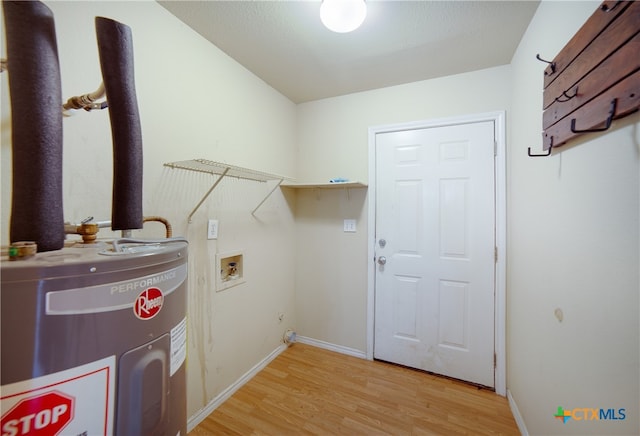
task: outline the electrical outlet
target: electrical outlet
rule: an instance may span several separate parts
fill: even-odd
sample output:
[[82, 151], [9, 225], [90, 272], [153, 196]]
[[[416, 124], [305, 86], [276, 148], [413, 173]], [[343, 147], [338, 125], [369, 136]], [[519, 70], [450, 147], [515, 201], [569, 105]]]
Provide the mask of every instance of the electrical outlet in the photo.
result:
[[356, 220], [354, 219], [345, 219], [344, 222], [344, 232], [356, 232]]
[[208, 221], [207, 234], [207, 238], [210, 240], [219, 238], [218, 237], [218, 220], [213, 219], [209, 219]]

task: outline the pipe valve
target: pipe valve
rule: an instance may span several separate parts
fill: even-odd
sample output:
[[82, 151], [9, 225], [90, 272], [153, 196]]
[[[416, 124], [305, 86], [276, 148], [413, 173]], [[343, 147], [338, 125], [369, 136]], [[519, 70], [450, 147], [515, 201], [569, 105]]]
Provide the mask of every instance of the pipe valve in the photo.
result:
[[82, 236], [83, 243], [95, 243], [99, 229], [99, 223], [93, 223], [87, 222], [85, 221], [78, 225], [66, 223], [64, 226], [65, 234], [76, 234]]

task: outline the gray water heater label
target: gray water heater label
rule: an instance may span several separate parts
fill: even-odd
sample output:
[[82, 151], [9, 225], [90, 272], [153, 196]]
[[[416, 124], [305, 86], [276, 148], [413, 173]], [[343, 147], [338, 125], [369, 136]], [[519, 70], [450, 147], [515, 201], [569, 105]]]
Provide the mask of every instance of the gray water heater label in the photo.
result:
[[62, 315], [106, 312], [131, 308], [142, 291], [152, 287], [160, 289], [165, 297], [178, 288], [185, 280], [187, 276], [187, 264], [183, 264], [177, 267], [161, 272], [133, 279], [87, 287], [47, 292], [46, 297], [46, 315]]
[[187, 351], [187, 320], [186, 317], [171, 330], [170, 362], [170, 376], [173, 376], [175, 372], [179, 369], [186, 359]]

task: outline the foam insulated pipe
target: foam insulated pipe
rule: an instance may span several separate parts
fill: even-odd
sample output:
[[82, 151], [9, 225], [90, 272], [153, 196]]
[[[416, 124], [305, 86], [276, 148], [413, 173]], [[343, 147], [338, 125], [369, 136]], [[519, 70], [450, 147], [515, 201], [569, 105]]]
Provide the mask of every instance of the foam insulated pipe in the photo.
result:
[[101, 69], [108, 103], [113, 145], [113, 183], [112, 206], [112, 230], [139, 229], [143, 227], [142, 198], [142, 177], [143, 165], [141, 128], [135, 88], [132, 37], [131, 30], [128, 26], [108, 18], [96, 17], [95, 21]]
[[38, 251], [50, 251], [63, 248], [65, 239], [62, 194], [62, 93], [54, 18], [51, 10], [39, 1], [2, 1], [5, 22], [11, 108], [12, 150], [12, 205], [10, 223], [10, 242], [27, 241], [36, 241]]

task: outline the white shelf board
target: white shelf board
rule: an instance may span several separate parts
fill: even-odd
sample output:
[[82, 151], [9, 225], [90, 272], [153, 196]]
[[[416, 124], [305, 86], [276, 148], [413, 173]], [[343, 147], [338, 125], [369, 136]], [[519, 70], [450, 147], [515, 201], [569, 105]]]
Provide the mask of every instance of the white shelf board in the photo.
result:
[[345, 189], [358, 188], [365, 188], [368, 186], [363, 183], [355, 181], [350, 182], [322, 183], [309, 183], [287, 182], [283, 182], [280, 186], [295, 189], [337, 189], [341, 188]]

